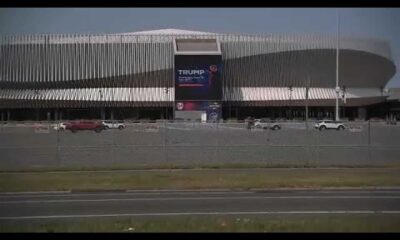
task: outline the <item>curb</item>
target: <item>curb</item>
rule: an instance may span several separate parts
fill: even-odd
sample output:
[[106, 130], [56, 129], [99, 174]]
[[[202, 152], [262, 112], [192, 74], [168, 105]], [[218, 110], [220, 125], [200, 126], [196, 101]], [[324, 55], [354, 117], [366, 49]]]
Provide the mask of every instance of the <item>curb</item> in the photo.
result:
[[332, 190], [400, 190], [400, 186], [378, 186], [376, 187], [325, 187], [295, 188], [231, 188], [226, 188], [204, 189], [162, 189], [156, 190], [158, 189], [146, 190], [147, 189], [141, 190], [129, 189], [125, 191], [127, 192], [165, 192], [221, 192], [219, 191], [229, 192], [244, 191], [248, 192], [271, 191], [309, 191]]
[[250, 191], [247, 189], [236, 189], [222, 188], [218, 188], [216, 189], [158, 189], [160, 190], [154, 189], [149, 190], [143, 189], [145, 190], [130, 189], [126, 190], [127, 193], [144, 192], [218, 192], [222, 191], [226, 192], [243, 191]]
[[66, 190], [68, 191], [37, 191], [21, 192], [0, 192], [0, 195], [16, 195], [21, 194], [19, 195], [36, 194], [67, 194], [71, 193], [71, 190]]
[[312, 190], [316, 191], [331, 190], [400, 190], [400, 186], [377, 186], [373, 187], [320, 187], [300, 188], [252, 188], [248, 190], [255, 191], [293, 191]]
[[35, 174], [39, 173], [44, 174], [49, 174], [80, 173], [107, 173], [130, 172], [156, 172], [158, 171], [163, 172], [186, 171], [222, 171], [251, 170], [285, 170], [289, 171], [298, 170], [343, 170], [366, 169], [387, 169], [396, 170], [400, 169], [400, 167], [380, 166], [371, 166], [366, 165], [362, 166], [358, 166], [328, 167], [267, 167], [242, 167], [221, 168], [207, 167], [190, 167], [168, 168], [159, 168], [137, 169], [122, 169], [100, 170], [61, 170], [54, 170], [44, 171], [40, 170], [26, 171], [0, 171], [0, 174]]
[[291, 191], [313, 191], [336, 190], [389, 190], [400, 191], [400, 186], [378, 186], [376, 187], [332, 187], [310, 188], [239, 188], [231, 189], [227, 188], [205, 189], [142, 189], [144, 190], [136, 189], [115, 189], [107, 190], [109, 189], [87, 190], [79, 190], [57, 191], [41, 191], [19, 192], [0, 192], [0, 196], [3, 195], [9, 195], [48, 194], [63, 194], [86, 193], [147, 193], [162, 192], [166, 193], [171, 192], [171, 193], [178, 192], [256, 192]]
[[91, 189], [86, 190], [82, 189], [84, 190], [70, 190], [70, 193], [74, 194], [75, 193], [126, 193], [127, 191], [128, 190], [122, 189], [105, 189], [89, 190]]

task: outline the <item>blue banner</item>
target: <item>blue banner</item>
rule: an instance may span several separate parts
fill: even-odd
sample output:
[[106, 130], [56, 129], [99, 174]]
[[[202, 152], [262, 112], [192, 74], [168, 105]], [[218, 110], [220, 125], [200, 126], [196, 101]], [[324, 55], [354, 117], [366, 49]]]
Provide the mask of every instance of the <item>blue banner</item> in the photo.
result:
[[221, 77], [222, 59], [221, 55], [175, 55], [175, 100], [222, 100], [222, 86]]

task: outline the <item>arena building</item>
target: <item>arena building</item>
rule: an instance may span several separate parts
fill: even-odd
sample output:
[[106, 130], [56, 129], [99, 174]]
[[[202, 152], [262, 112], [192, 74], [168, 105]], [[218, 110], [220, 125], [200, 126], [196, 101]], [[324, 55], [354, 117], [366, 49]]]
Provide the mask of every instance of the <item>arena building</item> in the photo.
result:
[[[1, 120], [26, 120], [95, 119], [143, 119], [202, 118], [208, 120], [235, 118], [242, 119], [248, 116], [259, 117], [297, 119], [305, 119], [305, 106], [308, 106], [309, 118], [334, 118], [336, 97], [340, 98], [340, 117], [349, 119], [374, 117], [373, 107], [385, 102], [387, 95], [385, 85], [396, 73], [389, 43], [383, 40], [342, 37], [319, 34], [267, 34], [259, 35], [225, 34], [169, 29], [113, 34], [7, 36], [1, 38], [0, 59], [0, 104]], [[339, 88], [335, 88], [338, 69]]]

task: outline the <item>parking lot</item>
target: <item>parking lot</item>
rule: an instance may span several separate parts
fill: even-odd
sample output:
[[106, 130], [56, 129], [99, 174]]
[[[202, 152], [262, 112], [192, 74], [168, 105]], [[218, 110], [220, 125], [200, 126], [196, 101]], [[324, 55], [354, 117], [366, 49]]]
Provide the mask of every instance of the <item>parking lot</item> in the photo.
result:
[[314, 122], [308, 122], [308, 128], [304, 122], [283, 122], [281, 130], [246, 129], [246, 123], [217, 123], [179, 122], [157, 122], [155, 123], [126, 123], [126, 128], [121, 130], [117, 129], [104, 130], [99, 133], [92, 131], [79, 131], [75, 133], [68, 131], [55, 131], [50, 124], [9, 124], [0, 126], [0, 169], [9, 170], [49, 167], [128, 167], [138, 165], [154, 166], [167, 165], [180, 165], [184, 166], [230, 164], [264, 164], [274, 166], [376, 166], [398, 165], [400, 161], [400, 125], [388, 125], [383, 122], [346, 122], [346, 129], [341, 131], [331, 130], [320, 131], [314, 128]]

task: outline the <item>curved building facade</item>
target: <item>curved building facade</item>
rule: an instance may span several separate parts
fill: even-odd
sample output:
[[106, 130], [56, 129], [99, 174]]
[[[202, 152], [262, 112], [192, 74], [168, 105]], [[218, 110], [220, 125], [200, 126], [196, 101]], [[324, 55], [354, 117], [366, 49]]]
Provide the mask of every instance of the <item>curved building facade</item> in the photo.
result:
[[98, 109], [101, 113], [99, 118], [108, 118], [106, 112], [110, 111], [137, 112], [133, 114], [123, 114], [116, 118], [133, 117], [140, 117], [140, 110], [145, 117], [147, 111], [160, 112], [159, 116], [171, 118], [175, 102], [175, 60], [177, 39], [187, 39], [199, 41], [197, 45], [182, 45], [181, 48], [193, 52], [207, 52], [206, 40], [216, 40], [222, 59], [221, 81], [222, 87], [222, 102], [224, 118], [233, 117], [240, 118], [252, 112], [257, 115], [283, 115], [288, 108], [300, 109], [299, 117], [303, 116], [302, 110], [305, 104], [319, 111], [332, 112], [335, 105], [336, 89], [337, 53], [339, 57], [339, 94], [344, 117], [348, 108], [356, 118], [360, 108], [383, 102], [387, 96], [383, 89], [396, 72], [389, 43], [384, 41], [371, 39], [343, 38], [314, 34], [276, 34], [258, 35], [222, 34], [166, 29], [162, 30], [118, 34], [70, 35], [38, 35], [1, 37], [0, 58], [0, 109], [3, 120], [17, 118], [22, 110], [28, 113], [43, 111], [50, 112], [51, 118], [59, 119], [64, 111], [64, 118], [68, 118], [66, 111], [81, 109]]

